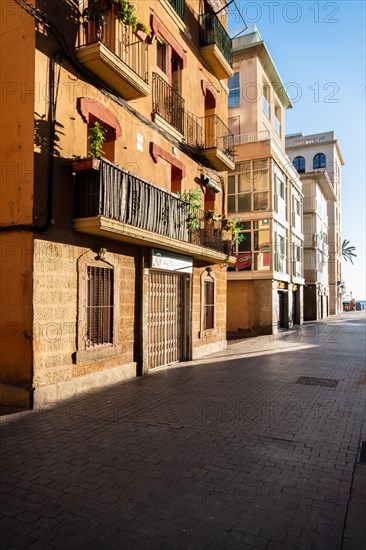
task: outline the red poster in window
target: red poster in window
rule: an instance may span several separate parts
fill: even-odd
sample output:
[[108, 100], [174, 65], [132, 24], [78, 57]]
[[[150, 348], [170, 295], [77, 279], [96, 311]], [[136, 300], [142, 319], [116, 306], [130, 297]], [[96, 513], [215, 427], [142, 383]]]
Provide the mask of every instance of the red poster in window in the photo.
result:
[[244, 252], [239, 254], [238, 254], [236, 258], [236, 270], [242, 270], [251, 267], [252, 261], [252, 253], [250, 252]]
[[262, 254], [262, 267], [269, 267], [270, 263], [269, 247], [268, 243], [264, 243], [260, 245], [260, 251]]

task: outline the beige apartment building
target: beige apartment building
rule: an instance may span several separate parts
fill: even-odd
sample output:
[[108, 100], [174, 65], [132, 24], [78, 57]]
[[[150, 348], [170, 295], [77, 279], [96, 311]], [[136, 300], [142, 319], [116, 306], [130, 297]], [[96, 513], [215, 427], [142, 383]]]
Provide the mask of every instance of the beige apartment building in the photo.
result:
[[266, 46], [255, 27], [233, 41], [233, 64], [234, 74], [229, 81], [229, 126], [234, 134], [235, 152], [235, 169], [228, 174], [228, 213], [240, 219], [243, 241], [236, 245], [236, 267], [228, 269], [228, 300], [227, 323], [229, 333], [244, 332], [262, 334], [269, 334], [303, 323], [303, 294], [304, 278], [303, 271], [302, 184], [298, 174], [285, 153], [285, 111], [292, 105]]
[[[7, 1], [7, 10], [1, 20], [1, 77], [4, 84], [1, 108], [1, 228], [2, 263], [1, 294], [2, 323], [0, 393], [2, 403], [27, 407], [39, 406], [75, 395], [80, 392], [147, 373], [151, 369], [225, 349], [226, 343], [226, 269], [236, 261], [231, 254], [231, 233], [206, 215], [208, 210], [217, 211], [224, 217], [224, 196], [228, 170], [234, 170], [232, 133], [227, 126], [227, 78], [232, 76], [232, 42], [226, 31], [227, 17], [226, 2], [194, 0], [156, 0], [135, 3], [93, 0], [42, 2]], [[100, 135], [105, 139], [101, 156], [97, 154]]]
[[328, 132], [305, 135], [301, 133], [286, 136], [286, 152], [299, 173], [303, 185], [304, 203], [304, 232], [305, 242], [304, 265], [306, 285], [304, 291], [304, 316], [305, 320], [319, 319], [330, 314], [339, 314], [342, 310], [341, 263], [341, 169], [344, 163], [339, 144], [333, 130]]

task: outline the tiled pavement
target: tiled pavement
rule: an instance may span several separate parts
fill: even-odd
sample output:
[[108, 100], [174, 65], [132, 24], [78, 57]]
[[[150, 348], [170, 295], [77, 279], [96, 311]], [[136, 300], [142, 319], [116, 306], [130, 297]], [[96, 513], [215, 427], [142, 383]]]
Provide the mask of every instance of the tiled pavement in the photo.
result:
[[[351, 312], [320, 323], [306, 324], [300, 330], [232, 343], [227, 351], [192, 363], [155, 371], [150, 375], [41, 410], [1, 417], [1, 549], [132, 549], [140, 550], [319, 549], [365, 549], [366, 538], [360, 527], [360, 504], [365, 506], [365, 494], [360, 486], [365, 480], [366, 465], [357, 465], [352, 486], [365, 402], [365, 317], [363, 313]], [[353, 495], [348, 506], [351, 487]]]

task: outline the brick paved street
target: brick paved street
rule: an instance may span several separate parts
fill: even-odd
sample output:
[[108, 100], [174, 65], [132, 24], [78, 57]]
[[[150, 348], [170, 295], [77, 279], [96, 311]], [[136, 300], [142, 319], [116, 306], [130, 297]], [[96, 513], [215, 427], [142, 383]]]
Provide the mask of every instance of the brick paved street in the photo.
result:
[[[1, 549], [170, 549], [320, 549], [341, 549], [345, 520], [358, 448], [365, 400], [365, 313], [351, 312], [320, 323], [307, 324], [297, 331], [231, 343], [228, 351], [192, 363], [159, 370], [147, 376], [46, 409], [1, 417]], [[362, 534], [350, 527], [344, 548], [363, 548]]]

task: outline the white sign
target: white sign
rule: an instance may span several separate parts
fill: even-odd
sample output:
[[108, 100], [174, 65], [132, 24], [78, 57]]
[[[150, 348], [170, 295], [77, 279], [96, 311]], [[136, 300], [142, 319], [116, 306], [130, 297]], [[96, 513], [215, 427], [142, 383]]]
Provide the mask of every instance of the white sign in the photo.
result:
[[143, 135], [142, 135], [138, 133], [137, 136], [137, 150], [143, 152]]
[[168, 253], [163, 251], [152, 250], [152, 262], [151, 264], [152, 268], [164, 270], [174, 271], [178, 271], [182, 273], [192, 273], [193, 269], [193, 262], [192, 258], [177, 255]]

